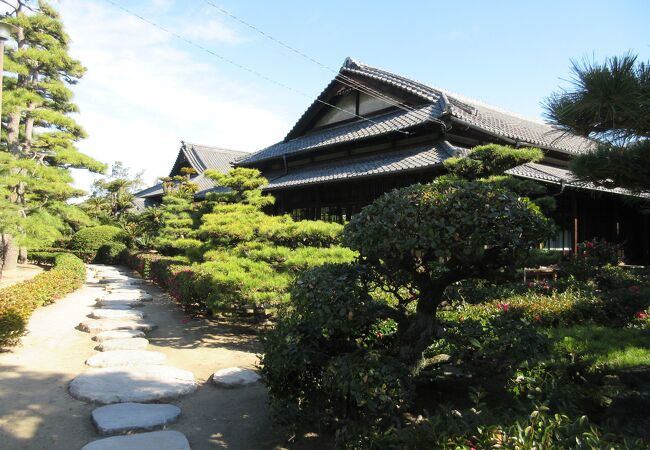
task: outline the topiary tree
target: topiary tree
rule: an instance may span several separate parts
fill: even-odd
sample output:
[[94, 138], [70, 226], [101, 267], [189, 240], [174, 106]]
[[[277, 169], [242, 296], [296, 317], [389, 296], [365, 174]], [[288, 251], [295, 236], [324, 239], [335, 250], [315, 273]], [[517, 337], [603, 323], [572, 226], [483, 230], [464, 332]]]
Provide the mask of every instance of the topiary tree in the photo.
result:
[[552, 212], [556, 205], [554, 197], [546, 195], [547, 190], [545, 186], [532, 180], [517, 178], [506, 174], [506, 171], [523, 164], [542, 160], [544, 155], [539, 148], [516, 148], [495, 144], [489, 144], [472, 148], [465, 156], [446, 159], [444, 165], [448, 172], [448, 176], [469, 180], [484, 180], [512, 191], [522, 196], [531, 197], [533, 202], [546, 214]]
[[161, 225], [154, 243], [156, 247], [166, 252], [179, 250], [190, 251], [200, 246], [201, 242], [194, 238], [194, 219], [192, 214], [194, 210], [193, 196], [199, 187], [188, 179], [195, 169], [183, 169], [183, 175], [171, 177], [162, 178], [165, 194], [162, 199], [161, 214]]
[[470, 180], [503, 174], [507, 170], [525, 163], [539, 161], [543, 158], [543, 154], [541, 150], [536, 148], [516, 148], [495, 144], [489, 144], [472, 148], [465, 156], [450, 158], [444, 161], [445, 168], [452, 174], [462, 178]]
[[[400, 355], [408, 365], [417, 366], [425, 349], [431, 344], [436, 335], [436, 312], [442, 302], [444, 290], [453, 283], [469, 278], [495, 278], [506, 275], [537, 245], [549, 236], [552, 228], [549, 220], [545, 218], [534, 204], [506, 189], [486, 182], [458, 180], [439, 180], [427, 185], [416, 185], [387, 193], [365, 208], [344, 228], [343, 243], [360, 253], [360, 262], [371, 267], [398, 300], [396, 311], [401, 344]], [[409, 314], [409, 307], [414, 307], [415, 314]]]

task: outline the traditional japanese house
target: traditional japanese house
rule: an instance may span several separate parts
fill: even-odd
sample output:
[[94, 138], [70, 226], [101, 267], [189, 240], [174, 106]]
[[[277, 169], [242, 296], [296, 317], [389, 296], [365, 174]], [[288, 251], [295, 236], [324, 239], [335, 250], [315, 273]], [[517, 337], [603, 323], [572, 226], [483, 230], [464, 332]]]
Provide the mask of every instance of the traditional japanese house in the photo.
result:
[[[205, 169], [213, 169], [226, 174], [232, 168], [233, 161], [248, 154], [244, 152], [190, 143], [181, 141], [181, 147], [174, 164], [170, 172], [169, 176], [181, 175], [183, 168], [194, 168], [195, 174], [190, 176], [190, 180], [198, 185], [198, 190], [195, 195], [195, 199], [199, 200], [204, 198], [207, 193], [216, 189], [214, 182], [210, 179], [204, 176]], [[135, 194], [135, 204], [137, 208], [147, 207], [153, 205], [158, 204], [162, 201], [163, 191], [163, 184], [159, 183]]]
[[443, 161], [450, 157], [460, 155], [476, 145], [496, 143], [520, 147], [536, 147], [544, 150], [545, 158], [539, 163], [527, 164], [509, 171], [512, 175], [535, 180], [547, 184], [551, 194], [556, 196], [557, 208], [553, 217], [559, 228], [558, 237], [546, 243], [547, 247], [567, 251], [575, 250], [578, 242], [596, 237], [624, 243], [627, 261], [648, 263], [649, 207], [644, 196], [633, 195], [623, 189], [610, 189], [578, 182], [567, 167], [575, 155], [592, 150], [596, 144], [588, 139], [566, 133], [554, 127], [379, 69], [365, 65], [347, 58], [337, 75], [305, 112], [282, 141], [236, 160], [235, 165], [260, 169], [270, 182], [265, 190], [276, 197], [275, 213], [290, 213], [295, 218], [302, 218], [344, 221], [384, 192], [418, 182], [427, 182], [444, 172]]

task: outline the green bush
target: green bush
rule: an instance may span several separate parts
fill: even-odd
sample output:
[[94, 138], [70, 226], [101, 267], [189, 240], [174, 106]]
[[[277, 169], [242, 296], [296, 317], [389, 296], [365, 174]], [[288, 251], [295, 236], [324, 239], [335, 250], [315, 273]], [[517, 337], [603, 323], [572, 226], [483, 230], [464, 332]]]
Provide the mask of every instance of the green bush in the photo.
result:
[[31, 279], [0, 290], [0, 345], [9, 345], [15, 343], [24, 332], [28, 320], [34, 310], [38, 307], [51, 302], [79, 288], [85, 280], [86, 270], [83, 261], [71, 254], [58, 254], [54, 257], [48, 256], [48, 260], [53, 262], [53, 268]]
[[383, 304], [374, 300], [368, 293], [363, 269], [351, 264], [327, 264], [304, 271], [291, 286], [291, 306], [280, 318], [276, 327], [263, 336], [264, 350], [261, 363], [261, 374], [270, 392], [271, 406], [275, 420], [280, 424], [291, 427], [315, 421], [325, 425], [339, 424], [352, 427], [359, 423], [376, 424], [386, 424], [412, 400], [413, 386], [404, 366], [387, 349], [392, 347], [394, 328], [383, 314]]
[[78, 251], [91, 255], [87, 261], [94, 259], [96, 252], [103, 246], [119, 242], [123, 243], [126, 238], [125, 234], [120, 228], [107, 225], [99, 225], [101, 226], [89, 227], [80, 230], [71, 237], [70, 244], [70, 249]]
[[230, 311], [237, 310], [249, 306], [272, 307], [286, 302], [288, 297], [287, 290], [289, 282], [289, 275], [276, 271], [270, 264], [233, 255], [227, 252], [222, 252], [215, 260], [194, 266], [194, 282], [197, 295], [205, 300], [209, 308], [215, 311], [219, 310]]
[[103, 245], [99, 248], [93, 260], [94, 263], [101, 264], [118, 264], [122, 262], [123, 253], [127, 250], [127, 246], [121, 242], [112, 242]]

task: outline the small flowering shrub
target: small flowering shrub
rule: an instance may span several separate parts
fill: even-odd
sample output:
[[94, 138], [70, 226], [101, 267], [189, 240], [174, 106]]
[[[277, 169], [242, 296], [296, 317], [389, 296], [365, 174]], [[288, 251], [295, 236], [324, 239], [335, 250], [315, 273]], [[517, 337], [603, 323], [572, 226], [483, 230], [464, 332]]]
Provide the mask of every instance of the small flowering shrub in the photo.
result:
[[585, 279], [596, 276], [601, 272], [604, 267], [617, 265], [619, 261], [619, 257], [621, 246], [604, 240], [595, 239], [591, 241], [586, 241], [578, 244], [577, 252], [573, 256], [571, 260], [563, 264], [563, 270], [579, 279]]
[[34, 310], [38, 307], [54, 301], [75, 290], [83, 284], [86, 274], [84, 262], [72, 254], [61, 253], [47, 258], [53, 265], [52, 269], [42, 273], [31, 279], [0, 290], [0, 346], [14, 344], [24, 332], [28, 320]]

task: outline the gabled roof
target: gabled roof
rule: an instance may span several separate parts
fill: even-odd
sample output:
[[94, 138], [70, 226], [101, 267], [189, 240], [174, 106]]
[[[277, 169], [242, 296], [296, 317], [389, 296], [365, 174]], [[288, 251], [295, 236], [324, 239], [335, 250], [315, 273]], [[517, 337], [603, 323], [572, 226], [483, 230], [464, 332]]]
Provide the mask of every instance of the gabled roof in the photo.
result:
[[269, 190], [356, 179], [371, 176], [396, 175], [408, 172], [422, 170], [436, 166], [440, 166], [444, 160], [456, 155], [462, 151], [444, 140], [432, 145], [427, 145], [376, 155], [360, 157], [332, 163], [323, 163], [316, 166], [308, 166], [301, 169], [296, 169], [285, 175], [280, 176], [270, 181], [264, 189]]
[[[186, 142], [182, 142], [181, 147], [173, 167], [170, 172], [170, 176], [181, 174], [179, 170], [187, 164], [196, 170], [197, 174], [190, 180], [198, 185], [198, 190], [195, 196], [202, 199], [207, 193], [218, 189], [212, 180], [204, 176], [203, 172], [208, 169], [213, 169], [223, 173], [227, 172], [232, 168], [232, 164], [236, 159], [248, 154], [244, 152], [233, 150], [190, 143]], [[138, 198], [156, 197], [163, 195], [163, 187], [162, 182], [134, 194]]]
[[638, 197], [647, 199], [650, 198], [650, 194], [646, 193], [634, 193], [628, 190], [621, 188], [608, 188], [591, 183], [579, 180], [575, 174], [568, 169], [537, 163], [527, 163], [505, 171], [506, 173], [517, 177], [524, 178], [551, 184], [564, 185], [568, 187], [595, 191], [599, 191], [613, 194]]
[[292, 155], [316, 149], [346, 142], [356, 141], [407, 130], [425, 123], [438, 116], [441, 111], [434, 105], [429, 105], [410, 111], [394, 111], [373, 117], [371, 121], [361, 121], [349, 123], [326, 129], [320, 132], [306, 135], [287, 141], [280, 142], [254, 154], [249, 154], [235, 163], [239, 165], [282, 157], [284, 155]]
[[[593, 149], [595, 144], [592, 140], [571, 134], [554, 126], [520, 116], [489, 105], [376, 68], [358, 62], [347, 58], [340, 70], [339, 75], [353, 78], [357, 82], [363, 83], [364, 79], [402, 92], [409, 97], [419, 99], [422, 104], [413, 111], [400, 110], [370, 119], [382, 122], [381, 133], [377, 133], [377, 127], [367, 121], [361, 120], [338, 127], [328, 128], [301, 136], [301, 131], [320, 109], [329, 107], [321, 103], [329, 100], [335, 86], [341, 85], [338, 76], [328, 85], [301, 117], [283, 141], [237, 160], [237, 166], [277, 158], [285, 154], [291, 154], [363, 138], [373, 133], [377, 135], [396, 131], [446, 117], [462, 126], [467, 126], [513, 143], [534, 146], [569, 154], [579, 154]], [[386, 117], [403, 119], [408, 125], [398, 120], [386, 121]], [[368, 130], [358, 135], [354, 132]]]
[[214, 169], [224, 173], [232, 168], [231, 162], [248, 154], [244, 152], [192, 143], [186, 142], [182, 142], [181, 148], [178, 155], [175, 163], [170, 173], [170, 176], [179, 174], [180, 167], [186, 162], [200, 174], [208, 169]]

